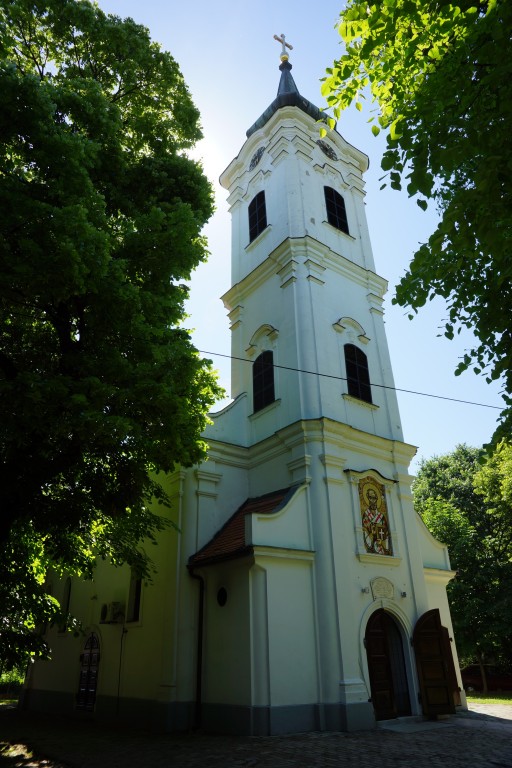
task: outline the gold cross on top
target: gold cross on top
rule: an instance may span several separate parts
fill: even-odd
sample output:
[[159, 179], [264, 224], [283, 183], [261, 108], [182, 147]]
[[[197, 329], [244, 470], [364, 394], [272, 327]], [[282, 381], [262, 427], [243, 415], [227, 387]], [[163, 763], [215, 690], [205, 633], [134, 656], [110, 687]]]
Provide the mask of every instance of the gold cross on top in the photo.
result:
[[293, 46], [286, 42], [284, 33], [282, 33], [280, 38], [278, 35], [274, 35], [275, 40], [282, 44], [281, 59], [283, 61], [288, 60], [289, 57], [286, 48], [292, 50]]

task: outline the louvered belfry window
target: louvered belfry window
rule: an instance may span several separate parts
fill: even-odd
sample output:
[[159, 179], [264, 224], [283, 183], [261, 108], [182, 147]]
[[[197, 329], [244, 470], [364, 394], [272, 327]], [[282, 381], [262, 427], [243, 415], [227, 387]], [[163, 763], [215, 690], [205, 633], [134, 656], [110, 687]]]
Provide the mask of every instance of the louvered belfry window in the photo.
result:
[[348, 394], [372, 404], [371, 388], [367, 357], [359, 348], [352, 344], [346, 344], [344, 348], [347, 378]]
[[273, 353], [272, 351], [265, 351], [260, 354], [253, 364], [253, 411], [256, 412], [267, 406], [275, 400]]
[[324, 188], [327, 216], [328, 223], [347, 234], [349, 234], [349, 230], [345, 204], [343, 197], [335, 190], [331, 187], [325, 186]]
[[249, 238], [251, 243], [267, 226], [267, 223], [265, 197], [264, 191], [260, 191], [251, 202], [249, 206]]

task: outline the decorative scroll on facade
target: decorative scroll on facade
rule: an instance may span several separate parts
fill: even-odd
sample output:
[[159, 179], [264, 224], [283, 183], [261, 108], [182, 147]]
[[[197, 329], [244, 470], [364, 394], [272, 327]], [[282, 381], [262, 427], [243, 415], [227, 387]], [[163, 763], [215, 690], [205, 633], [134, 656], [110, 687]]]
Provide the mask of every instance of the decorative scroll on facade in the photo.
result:
[[359, 496], [364, 540], [366, 551], [370, 553], [384, 555], [392, 555], [392, 546], [389, 528], [385, 491], [385, 487], [369, 475], [359, 481]]

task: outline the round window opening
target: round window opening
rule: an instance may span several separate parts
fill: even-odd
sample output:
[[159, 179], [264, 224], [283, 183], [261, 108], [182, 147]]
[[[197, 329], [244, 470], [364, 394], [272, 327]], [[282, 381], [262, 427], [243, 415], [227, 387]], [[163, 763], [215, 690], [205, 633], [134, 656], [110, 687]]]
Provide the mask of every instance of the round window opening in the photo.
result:
[[218, 590], [217, 595], [217, 601], [219, 606], [224, 607], [227, 601], [227, 593], [226, 588], [222, 587]]

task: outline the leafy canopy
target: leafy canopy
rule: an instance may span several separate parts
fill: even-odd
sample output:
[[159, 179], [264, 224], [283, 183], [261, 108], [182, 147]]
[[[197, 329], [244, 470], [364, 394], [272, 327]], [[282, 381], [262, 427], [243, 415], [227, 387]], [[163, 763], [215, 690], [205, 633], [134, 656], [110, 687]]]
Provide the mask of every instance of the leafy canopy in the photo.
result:
[[397, 287], [395, 302], [416, 311], [435, 296], [442, 296], [448, 304], [444, 333], [450, 339], [465, 326], [474, 332], [477, 342], [456, 367], [457, 375], [472, 366], [477, 373], [484, 372], [488, 380], [504, 380], [506, 406], [494, 442], [510, 433], [512, 422], [512, 336], [509, 329], [512, 312], [512, 186], [510, 182], [512, 167], [512, 4], [507, 0], [462, 0], [456, 4], [444, 0], [349, 0], [340, 18], [339, 29], [346, 51], [327, 73], [322, 90], [336, 117], [354, 101], [359, 108], [368, 91], [377, 106], [371, 129], [375, 135], [385, 129], [388, 143], [381, 164], [393, 189], [405, 187], [423, 209], [433, 200], [442, 215], [434, 234], [415, 253], [409, 269]]
[[493, 661], [512, 665], [512, 656], [510, 652], [512, 617], [512, 497], [511, 489], [512, 447], [501, 444], [490, 458], [483, 459], [483, 451], [463, 445], [458, 446], [452, 453], [423, 461], [413, 486], [415, 507], [434, 536], [448, 546], [452, 566], [458, 573], [447, 588], [457, 643], [464, 660]]
[[[183, 325], [187, 278], [208, 252], [200, 230], [212, 212], [212, 192], [200, 166], [186, 155], [200, 137], [199, 118], [175, 60], [151, 41], [147, 30], [134, 22], [106, 14], [86, 0], [4, 0], [0, 9], [0, 260], [0, 497], [2, 509], [0, 520], [0, 656], [13, 660], [20, 648], [42, 650], [32, 630], [56, 615], [57, 606], [44, 589], [47, 568], [90, 575], [96, 554], [118, 563], [129, 562], [145, 574], [150, 566], [138, 543], [165, 527], [166, 497], [157, 481], [157, 473], [202, 460], [206, 450], [200, 436], [219, 391], [209, 361], [200, 360]], [[161, 508], [148, 508], [153, 498]]]

